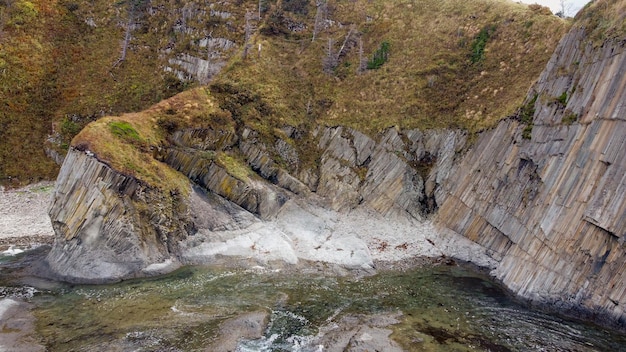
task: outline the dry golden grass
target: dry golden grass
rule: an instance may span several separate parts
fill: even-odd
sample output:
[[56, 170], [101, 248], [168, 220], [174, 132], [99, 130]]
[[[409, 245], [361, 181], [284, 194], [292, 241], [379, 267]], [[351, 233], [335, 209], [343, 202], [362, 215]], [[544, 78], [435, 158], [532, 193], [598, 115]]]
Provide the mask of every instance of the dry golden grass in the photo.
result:
[[47, 60], [53, 50], [53, 46], [48, 40], [46, 30], [48, 18], [56, 15], [54, 9], [55, 1], [44, 2], [21, 0], [17, 0], [0, 6], [0, 184], [18, 186], [54, 176], [58, 170], [57, 166], [45, 156], [41, 143], [48, 133], [51, 120], [42, 106], [47, 101], [54, 98], [49, 89]]
[[[133, 176], [139, 180], [167, 191], [174, 190], [184, 193], [188, 191], [188, 180], [181, 174], [175, 171], [165, 164], [155, 159], [153, 155], [156, 149], [167, 144], [167, 132], [163, 127], [162, 121], [166, 120], [180, 129], [211, 125], [210, 114], [219, 111], [204, 88], [197, 88], [182, 93], [161, 102], [142, 112], [124, 114], [120, 116], [112, 116], [103, 118], [86, 126], [72, 141], [72, 145], [83, 149], [87, 149], [95, 153], [99, 160], [124, 174]], [[128, 127], [132, 132], [126, 135], [116, 131], [115, 126]]]
[[[215, 37], [224, 37], [236, 41], [242, 37], [242, 19], [246, 8], [227, 2], [213, 5], [212, 10], [232, 12], [232, 18], [222, 21], [204, 14], [205, 0], [187, 0], [183, 2], [172, 2], [168, 0], [132, 1], [150, 5], [138, 11], [126, 60], [114, 66], [119, 57], [128, 17], [128, 1], [95, 0], [91, 1], [61, 0], [12, 0], [0, 2], [0, 184], [14, 186], [55, 177], [59, 167], [44, 154], [44, 146], [63, 154], [75, 133], [88, 123], [104, 116], [142, 110], [193, 85], [188, 82], [182, 82], [164, 68], [169, 58], [166, 54], [167, 49], [173, 57], [182, 52], [199, 55], [206, 55], [195, 41], [210, 33]], [[174, 30], [183, 6], [190, 14], [186, 25], [197, 30], [190, 34]], [[245, 5], [253, 10], [255, 4], [250, 1]]]
[[[254, 46], [262, 45], [261, 55], [251, 55], [245, 60], [238, 60], [217, 80], [257, 92], [276, 112], [265, 121], [275, 125], [299, 125], [311, 119], [326, 125], [347, 125], [372, 134], [392, 126], [404, 128], [433, 128], [456, 127], [476, 131], [493, 126], [498, 121], [514, 112], [551, 55], [554, 48], [568, 27], [567, 23], [541, 8], [533, 10], [527, 6], [503, 0], [439, 1], [428, 0], [387, 2], [378, 1], [333, 2], [331, 18], [336, 23], [318, 34], [318, 40], [311, 42], [312, 23], [307, 23], [309, 31], [287, 39], [281, 36], [256, 35]], [[333, 47], [337, 52], [351, 29], [362, 39], [365, 55], [370, 56], [384, 40], [390, 43], [391, 51], [388, 62], [379, 69], [357, 74], [359, 56], [357, 47], [353, 47], [340, 59], [333, 75], [325, 74], [322, 69], [322, 59], [327, 51], [329, 37], [335, 43]], [[470, 60], [472, 43], [480, 31], [489, 26], [495, 28], [485, 47], [484, 59], [473, 65]]]
[[584, 11], [580, 11], [577, 15], [576, 19], [576, 25], [586, 28], [588, 32], [588, 38], [597, 46], [602, 44], [605, 40], [610, 39], [624, 40], [626, 33], [626, 0], [597, 0], [588, 3], [585, 7]]
[[[353, 127], [373, 136], [389, 127], [430, 129], [435, 128], [463, 128], [471, 132], [490, 127], [516, 110], [568, 27], [568, 23], [546, 12], [546, 8], [525, 6], [506, 0], [401, 0], [392, 2], [359, 0], [355, 1], [331, 1], [329, 14], [332, 24], [318, 33], [315, 41], [311, 41], [315, 11], [310, 3], [307, 16], [297, 13], [278, 12], [275, 4], [265, 14], [265, 21], [278, 13], [290, 23], [301, 23], [305, 30], [293, 34], [283, 28], [268, 31], [269, 21], [255, 24], [258, 30], [251, 39], [251, 49], [247, 58], [237, 55], [209, 87], [191, 90], [164, 101], [143, 112], [101, 119], [85, 128], [73, 141], [73, 145], [87, 147], [116, 169], [162, 188], [182, 187], [183, 178], [152, 158], [151, 149], [167, 143], [167, 132], [191, 126], [233, 130], [248, 126], [258, 131], [271, 144], [284, 126], [293, 126], [306, 132], [318, 125], [343, 125]], [[359, 58], [358, 39], [362, 40], [364, 56], [369, 57], [386, 41], [390, 44], [390, 57], [379, 69], [357, 72]], [[250, 171], [235, 154], [217, 153], [215, 160], [240, 179], [247, 179]], [[340, 50], [348, 33], [352, 33], [352, 47], [349, 41], [332, 74], [325, 73], [322, 63], [331, 39], [335, 53]], [[299, 149], [303, 167], [313, 167], [316, 159], [312, 142], [304, 139], [294, 145]], [[139, 137], [125, 138], [111, 133], [111, 122], [131, 124]], [[481, 31], [490, 33], [477, 57], [471, 55]]]
[[[507, 0], [360, 0], [348, 1], [328, 0], [330, 25], [317, 32], [317, 39], [312, 41], [316, 7], [312, 1], [290, 1], [291, 11], [281, 11], [285, 21], [278, 31], [267, 30], [282, 1], [268, 1], [261, 22], [252, 21], [256, 28], [247, 59], [236, 56], [208, 90], [198, 89], [153, 106], [144, 112], [107, 118], [90, 126], [73, 143], [89, 143], [108, 162], [147, 180], [158, 179], [157, 168], [143, 158], [149, 154], [140, 149], [167, 142], [160, 121], [170, 128], [205, 125], [233, 130], [247, 125], [262, 133], [264, 138], [274, 138], [279, 128], [289, 125], [307, 131], [318, 125], [349, 125], [373, 136], [389, 127], [428, 129], [454, 127], [474, 132], [489, 128], [518, 108], [570, 23], [550, 14], [546, 8], [525, 5]], [[145, 26], [134, 33], [134, 46], [125, 62], [112, 70], [111, 65], [118, 58], [126, 13], [123, 4], [104, 1], [78, 2], [67, 1], [18, 0], [12, 11], [22, 16], [23, 20], [10, 19], [0, 31], [0, 64], [2, 89], [0, 119], [0, 183], [24, 183], [52, 177], [57, 168], [44, 156], [41, 144], [53, 125], [58, 131], [65, 116], [79, 116], [78, 126], [99, 115], [139, 111], [183, 87], [170, 87], [158, 57], [160, 49], [174, 45], [173, 52], [193, 51], [192, 38], [170, 30], [175, 21], [164, 12], [140, 20]], [[596, 0], [576, 16], [575, 25], [587, 28], [595, 46], [610, 38], [623, 39], [626, 28], [626, 0]], [[212, 10], [231, 12], [230, 19], [193, 17], [188, 24], [214, 37], [230, 37], [242, 46], [244, 13], [257, 10], [257, 0], [232, 0], [214, 4]], [[116, 120], [129, 122], [146, 143], [122, 143], [119, 148], [139, 148], [136, 152], [116, 153], [115, 138], [108, 142], [107, 123]], [[390, 43], [389, 60], [378, 69], [357, 73], [359, 62], [358, 39], [362, 40], [365, 59], [371, 57], [384, 41]], [[336, 53], [350, 32], [355, 42], [347, 47], [331, 75], [324, 72], [322, 62], [328, 50], [329, 38]], [[187, 0], [182, 10], [166, 0], [152, 0], [152, 6], [175, 6], [169, 10], [201, 13], [205, 9], [206, 1]], [[489, 35], [477, 61], [472, 52], [480, 33], [488, 28]], [[310, 141], [301, 141], [296, 147], [311, 149]], [[86, 26], [85, 19], [92, 16], [97, 26]], [[7, 19], [5, 8], [0, 8], [0, 20]], [[287, 26], [300, 25], [301, 31], [290, 31]], [[227, 94], [214, 87], [229, 87]]]

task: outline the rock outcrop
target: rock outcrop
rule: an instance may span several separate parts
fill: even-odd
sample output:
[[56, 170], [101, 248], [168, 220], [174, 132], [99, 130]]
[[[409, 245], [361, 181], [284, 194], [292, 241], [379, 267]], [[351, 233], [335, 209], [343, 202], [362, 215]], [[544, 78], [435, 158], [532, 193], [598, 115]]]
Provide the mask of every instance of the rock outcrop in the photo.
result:
[[157, 274], [169, 271], [183, 264], [223, 262], [227, 257], [250, 265], [278, 263], [323, 262], [341, 267], [371, 270], [377, 261], [395, 261], [418, 255], [434, 257], [452, 256], [490, 266], [494, 266], [481, 247], [460, 236], [436, 236], [427, 219], [436, 207], [435, 192], [449, 175], [454, 156], [464, 146], [466, 138], [463, 132], [441, 130], [428, 132], [387, 130], [375, 140], [353, 129], [335, 127], [314, 129], [309, 137], [317, 141], [319, 167], [313, 170], [300, 167], [296, 133], [287, 133], [269, 145], [254, 131], [246, 127], [239, 132], [204, 129], [187, 129], [172, 133], [168, 146], [162, 146], [155, 157], [189, 178], [190, 192], [173, 195], [111, 168], [89, 150], [71, 149], [59, 176], [50, 214], [57, 237], [47, 260], [49, 267], [55, 275], [69, 281], [94, 282]]
[[[623, 39], [607, 39], [600, 47], [589, 40], [589, 32], [578, 25], [566, 35], [517, 114], [500, 122], [494, 129], [484, 132], [467, 152], [465, 132], [448, 130], [403, 130], [389, 128], [374, 137], [344, 126], [289, 126], [264, 128], [237, 115], [250, 109], [267, 118], [271, 113], [258, 96], [227, 89], [215, 90], [216, 95], [238, 95], [223, 112], [223, 120], [233, 122], [228, 128], [167, 125], [166, 138], [154, 146], [138, 137], [130, 142], [152, 152], [152, 157], [188, 178], [188, 191], [171, 193], [109, 167], [93, 152], [74, 146], [63, 163], [50, 213], [57, 237], [46, 262], [53, 274], [70, 281], [106, 281], [166, 272], [183, 264], [224, 262], [248, 265], [297, 264], [322, 261], [340, 270], [347, 267], [371, 271], [378, 261], [392, 261], [418, 256], [450, 256], [489, 268], [493, 276], [522, 298], [626, 329], [626, 175], [626, 45]], [[436, 213], [436, 230], [428, 221]], [[176, 115], [176, 108], [164, 111]]]
[[191, 232], [193, 228], [186, 202], [180, 195], [166, 195], [142, 183], [135, 178], [123, 175], [98, 160], [88, 151], [73, 149], [68, 154], [59, 174], [51, 207], [49, 212], [56, 235], [53, 247], [47, 258], [49, 269], [56, 275], [69, 281], [86, 282], [103, 282], [171, 270], [176, 267], [172, 259], [180, 240]]
[[527, 106], [520, 114], [535, 112], [532, 123], [510, 119], [502, 122], [493, 130], [485, 133], [463, 160], [454, 167], [449, 180], [437, 194], [441, 206], [437, 215], [437, 224], [463, 235], [484, 246], [499, 263], [492, 274], [516, 294], [537, 303], [546, 303], [562, 311], [600, 319], [607, 324], [626, 328], [626, 198], [626, 104], [626, 46], [623, 40], [610, 40], [598, 47], [589, 42], [584, 28], [574, 28], [561, 42], [545, 70], [527, 97]]

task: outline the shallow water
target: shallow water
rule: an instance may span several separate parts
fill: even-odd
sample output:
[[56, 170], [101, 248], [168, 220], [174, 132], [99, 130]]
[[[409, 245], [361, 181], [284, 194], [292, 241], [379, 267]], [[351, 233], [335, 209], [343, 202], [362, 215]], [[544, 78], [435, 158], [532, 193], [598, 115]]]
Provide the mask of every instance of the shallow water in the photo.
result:
[[463, 268], [446, 266], [418, 268], [403, 272], [395, 271], [383, 272], [371, 277], [341, 277], [325, 275], [319, 272], [290, 272], [262, 269], [236, 270], [212, 267], [188, 267], [158, 278], [132, 280], [110, 285], [70, 285], [23, 278], [16, 284], [12, 274], [14, 257], [0, 258], [0, 297], [15, 298], [33, 303], [37, 334], [49, 351], [203, 351], [219, 336], [221, 323], [244, 312], [268, 312], [270, 319], [263, 338], [239, 341], [238, 351], [320, 351], [320, 342], [325, 334], [335, 328], [345, 316], [354, 316], [402, 313], [398, 324], [391, 326], [393, 337], [405, 350], [414, 351], [626, 351], [626, 337], [594, 326], [570, 321], [529, 309], [513, 301], [496, 285], [477, 274]]

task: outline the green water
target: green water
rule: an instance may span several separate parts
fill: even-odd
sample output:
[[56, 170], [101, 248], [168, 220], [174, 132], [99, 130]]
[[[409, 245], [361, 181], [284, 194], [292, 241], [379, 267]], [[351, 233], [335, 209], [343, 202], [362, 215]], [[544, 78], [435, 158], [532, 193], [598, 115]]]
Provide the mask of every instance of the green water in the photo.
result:
[[203, 351], [219, 336], [219, 324], [244, 312], [268, 312], [270, 319], [263, 338], [240, 342], [240, 351], [320, 351], [316, 341], [321, 329], [347, 315], [362, 315], [403, 312], [399, 323], [390, 327], [394, 332], [392, 336], [406, 351], [626, 351], [626, 337], [589, 325], [572, 322], [531, 310], [514, 302], [495, 285], [477, 274], [459, 267], [430, 267], [401, 272], [390, 271], [367, 277], [323, 275], [319, 272], [292, 272], [260, 269], [238, 270], [210, 267], [187, 267], [162, 277], [128, 281], [110, 285], [69, 285], [22, 278], [17, 286], [11, 273], [10, 260], [5, 258], [0, 267], [0, 297], [16, 297], [33, 303], [36, 320], [36, 333], [50, 351]]

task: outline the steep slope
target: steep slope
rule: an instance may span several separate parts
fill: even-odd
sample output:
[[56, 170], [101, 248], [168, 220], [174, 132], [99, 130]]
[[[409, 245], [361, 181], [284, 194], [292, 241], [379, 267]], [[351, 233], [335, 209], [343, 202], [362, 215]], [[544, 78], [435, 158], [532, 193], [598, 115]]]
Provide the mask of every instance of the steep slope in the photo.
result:
[[[295, 126], [315, 118], [330, 124], [342, 124], [376, 133], [392, 125], [411, 128], [458, 126], [478, 130], [511, 113], [521, 102], [519, 90], [524, 90], [537, 75], [566, 25], [543, 8], [526, 6], [505, 1], [398, 1], [393, 3], [356, 1], [350, 2], [323, 1], [318, 8], [312, 1], [202, 1], [130, 0], [126, 1], [13, 0], [0, 2], [0, 62], [2, 94], [0, 98], [0, 184], [11, 186], [52, 178], [58, 170], [50, 158], [60, 164], [72, 138], [87, 124], [104, 116], [140, 110], [198, 83], [206, 84], [224, 67], [232, 56], [250, 52], [247, 60], [235, 60], [222, 80], [239, 91], [250, 91], [272, 102], [272, 125], [279, 127], [287, 123]], [[364, 74], [367, 63], [386, 42], [387, 50], [383, 67]], [[521, 65], [526, 68], [513, 75], [509, 74]]]
[[596, 1], [579, 15], [573, 28], [560, 43], [543, 73], [527, 97], [527, 107], [521, 110], [519, 118], [501, 122], [497, 128], [484, 134], [451, 173], [450, 179], [437, 195], [441, 205], [437, 218], [438, 225], [462, 234], [487, 248], [499, 263], [493, 274], [515, 293], [529, 300], [581, 316], [595, 318], [611, 326], [626, 327], [626, 249], [625, 240], [626, 202], [624, 198], [626, 183], [626, 40], [626, 1]]
[[87, 124], [104, 116], [142, 110], [197, 83], [205, 83], [219, 71], [242, 44], [244, 20], [241, 7], [220, 3], [205, 6], [205, 2], [194, 1], [176, 2], [156, 0], [109, 1], [31, 0], [7, 0], [0, 3], [0, 116], [0, 184], [12, 187], [55, 177], [63, 157], [73, 137]]
[[[168, 271], [182, 263], [211, 261], [228, 253], [265, 262], [271, 258], [293, 264], [300, 259], [327, 261], [369, 269], [374, 259], [384, 259], [387, 247], [410, 254], [451, 255], [463, 251], [462, 259], [485, 257], [459, 236], [427, 241], [428, 229], [414, 239], [396, 242], [395, 235], [415, 231], [436, 208], [435, 192], [447, 178], [456, 153], [465, 148], [468, 132], [457, 127], [471, 130], [494, 123], [500, 115], [513, 112], [543, 63], [567, 24], [543, 9], [502, 1], [432, 1], [387, 3], [369, 1], [313, 3], [296, 1], [271, 3], [260, 9], [262, 18], [254, 17], [257, 1], [238, 8], [237, 15], [209, 7], [192, 7], [198, 12], [225, 19], [229, 29], [230, 17], [245, 18], [245, 40], [239, 53], [209, 87], [189, 90], [139, 113], [102, 118], [88, 125], [74, 139], [60, 173], [50, 213], [57, 237], [47, 261], [52, 274], [73, 281], [113, 280]], [[353, 63], [371, 56], [378, 51], [378, 59], [369, 70]], [[316, 226], [312, 229], [303, 223], [294, 233], [286, 219], [298, 219]], [[401, 228], [378, 226], [387, 217], [396, 219]], [[513, 67], [527, 64], [514, 81], [508, 79]], [[352, 224], [363, 229], [360, 234], [340, 224]], [[350, 221], [341, 214], [361, 212]], [[420, 112], [410, 110], [416, 104], [425, 108]], [[416, 45], [425, 53], [416, 57]], [[267, 243], [283, 243], [267, 249]], [[380, 227], [379, 235], [369, 231]], [[425, 130], [434, 127], [455, 129]], [[480, 264], [490, 265], [486, 257]], [[486, 114], [468, 113], [468, 109]]]
[[[241, 49], [209, 86], [189, 90], [138, 113], [104, 117], [90, 124], [74, 138], [60, 173], [50, 214], [58, 237], [46, 261], [52, 275], [72, 281], [106, 281], [166, 272], [186, 263], [295, 264], [317, 261], [370, 271], [377, 261], [400, 259], [418, 255], [451, 256], [493, 269], [492, 274], [520, 297], [624, 329], [625, 325], [626, 286], [624, 248], [626, 167], [624, 151], [626, 84], [625, 1], [595, 1], [581, 13], [548, 62], [552, 46], [567, 25], [536, 7], [501, 2], [419, 2], [400, 2], [392, 8], [384, 2], [339, 2], [321, 12], [309, 2], [270, 3], [259, 20], [248, 12]], [[364, 56], [375, 62], [374, 52], [382, 59], [369, 70], [358, 69]], [[421, 35], [420, 28], [439, 28], [432, 33], [433, 44]], [[182, 55], [173, 61], [182, 67], [195, 59]], [[427, 220], [435, 211], [439, 234]], [[475, 131], [491, 126], [473, 143]], [[425, 57], [416, 56], [415, 45], [424, 49]], [[187, 69], [204, 67], [198, 61]], [[535, 70], [548, 63], [542, 74]], [[540, 79], [526, 92], [537, 75]]]
[[[493, 125], [502, 118], [512, 114], [522, 104], [523, 96], [519, 92], [526, 91], [539, 74], [568, 25], [540, 6], [530, 7], [508, 1], [441, 1], [421, 0], [417, 1], [376, 1], [328, 2], [316, 9], [307, 1], [292, 1], [270, 7], [250, 41], [251, 52], [245, 60], [234, 60], [215, 81], [230, 94], [255, 94], [263, 98], [272, 108], [271, 113], [230, 109], [234, 115], [240, 115], [245, 123], [258, 130], [267, 130], [268, 126], [280, 128], [287, 124], [296, 127], [305, 128], [313, 122], [330, 126], [348, 126], [374, 137], [392, 125], [401, 129], [460, 128], [474, 132]], [[301, 8], [284, 8], [286, 3], [301, 3]]]

